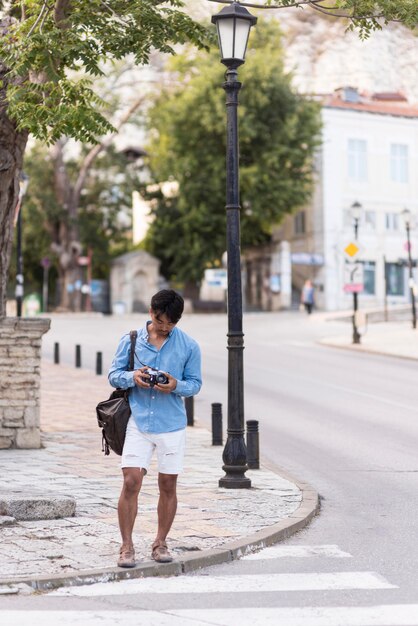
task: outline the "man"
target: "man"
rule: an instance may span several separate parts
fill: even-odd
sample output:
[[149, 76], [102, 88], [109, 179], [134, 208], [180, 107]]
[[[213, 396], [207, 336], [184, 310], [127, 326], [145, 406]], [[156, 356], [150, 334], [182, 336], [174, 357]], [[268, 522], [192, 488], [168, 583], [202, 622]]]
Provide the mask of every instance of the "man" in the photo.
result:
[[[118, 505], [119, 525], [122, 539], [118, 567], [135, 567], [135, 556], [132, 534], [137, 513], [139, 493], [153, 454], [156, 449], [158, 462], [158, 482], [160, 494], [158, 504], [158, 529], [152, 548], [152, 558], [159, 562], [171, 562], [172, 558], [167, 548], [166, 539], [176, 514], [177, 502], [176, 487], [178, 475], [182, 470], [187, 419], [182, 398], [197, 394], [201, 387], [201, 359], [199, 346], [194, 340], [176, 326], [184, 310], [184, 299], [173, 290], [161, 290], [151, 298], [150, 319], [138, 333], [135, 351], [134, 371], [128, 371], [130, 344], [129, 333], [122, 337], [109, 372], [109, 382], [113, 387], [131, 388], [129, 399], [132, 413], [128, 423], [121, 464], [124, 482]], [[149, 369], [165, 373], [165, 382], [155, 382], [156, 374]]]

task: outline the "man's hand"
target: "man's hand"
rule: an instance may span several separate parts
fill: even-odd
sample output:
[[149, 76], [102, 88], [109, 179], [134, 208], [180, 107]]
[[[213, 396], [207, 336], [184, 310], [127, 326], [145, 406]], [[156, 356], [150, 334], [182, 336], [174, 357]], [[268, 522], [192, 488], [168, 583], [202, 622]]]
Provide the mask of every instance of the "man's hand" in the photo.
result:
[[147, 381], [150, 377], [148, 373], [147, 372], [148, 368], [145, 366], [135, 371], [134, 374], [133, 378], [136, 385], [143, 388], [150, 388], [150, 386], [148, 382]]
[[164, 384], [156, 384], [152, 387], [147, 381], [150, 377], [148, 373], [148, 368], [145, 366], [135, 371], [133, 378], [136, 385], [142, 388], [147, 389], [153, 388], [164, 393], [170, 393], [175, 390], [177, 384], [177, 380], [168, 373], [164, 372], [168, 379], [168, 383]]
[[168, 373], [164, 372], [168, 379], [168, 383], [164, 384], [156, 384], [154, 388], [164, 393], [170, 393], [175, 390], [175, 389], [177, 385], [177, 380]]

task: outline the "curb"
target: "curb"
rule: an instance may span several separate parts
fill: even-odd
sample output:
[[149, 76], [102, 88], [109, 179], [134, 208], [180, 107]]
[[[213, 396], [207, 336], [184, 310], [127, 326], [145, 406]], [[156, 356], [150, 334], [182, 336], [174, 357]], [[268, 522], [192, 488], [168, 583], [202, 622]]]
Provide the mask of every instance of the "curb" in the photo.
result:
[[417, 361], [418, 357], [414, 356], [404, 355], [397, 353], [393, 353], [365, 346], [362, 344], [355, 346], [351, 344], [336, 344], [326, 340], [320, 340], [316, 343], [323, 346], [332, 348], [345, 350], [357, 352], [363, 352], [369, 354], [385, 357], [397, 358], [405, 360], [413, 361]]
[[[165, 564], [160, 564], [150, 561], [142, 563], [131, 569], [125, 569], [113, 567], [97, 570], [88, 570], [70, 575], [62, 575], [31, 577], [21, 577], [10, 580], [0, 579], [0, 585], [3, 589], [9, 587], [9, 593], [16, 593], [24, 585], [35, 591], [47, 591], [66, 586], [86, 585], [101, 582], [107, 582], [147, 577], [174, 576], [194, 571], [206, 567], [233, 561], [247, 554], [274, 544], [289, 537], [306, 526], [319, 511], [320, 506], [318, 493], [307, 483], [298, 481], [288, 476], [282, 471], [272, 470], [294, 483], [302, 491], [302, 498], [299, 508], [290, 516], [273, 525], [244, 538], [227, 543], [220, 548], [207, 550], [194, 554], [184, 555], [178, 560]], [[272, 464], [265, 464], [268, 468], [273, 469]]]

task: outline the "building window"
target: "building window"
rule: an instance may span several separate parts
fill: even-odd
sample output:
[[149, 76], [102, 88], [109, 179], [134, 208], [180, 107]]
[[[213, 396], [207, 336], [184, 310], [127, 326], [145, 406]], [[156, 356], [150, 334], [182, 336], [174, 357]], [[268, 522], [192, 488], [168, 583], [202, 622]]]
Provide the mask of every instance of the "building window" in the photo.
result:
[[367, 210], [364, 213], [364, 224], [367, 230], [375, 230], [376, 228], [376, 212]]
[[298, 235], [300, 234], [304, 234], [306, 232], [305, 229], [305, 213], [303, 210], [294, 216], [294, 233]]
[[362, 262], [364, 274], [364, 284], [363, 293], [367, 295], [375, 295], [375, 262], [364, 261]]
[[408, 146], [403, 144], [391, 144], [390, 149], [390, 174], [392, 182], [404, 183], [408, 183]]
[[386, 294], [390, 296], [402, 296], [405, 294], [404, 269], [402, 265], [395, 263], [386, 263], [385, 266], [386, 290]]
[[385, 218], [386, 230], [393, 231], [397, 231], [399, 228], [399, 217], [398, 213], [386, 213]]
[[348, 139], [348, 175], [350, 180], [357, 182], [363, 182], [367, 181], [367, 144], [366, 140], [354, 139]]

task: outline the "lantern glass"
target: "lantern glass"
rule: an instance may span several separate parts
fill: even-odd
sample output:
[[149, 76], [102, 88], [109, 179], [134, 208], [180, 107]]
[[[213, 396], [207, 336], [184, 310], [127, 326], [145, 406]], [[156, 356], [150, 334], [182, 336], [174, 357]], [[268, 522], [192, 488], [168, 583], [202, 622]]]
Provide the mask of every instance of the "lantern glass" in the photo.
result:
[[411, 224], [411, 212], [409, 209], [405, 208], [401, 213], [402, 217], [405, 227], [409, 227]]
[[221, 54], [221, 60], [228, 68], [237, 67], [244, 63], [249, 34], [251, 27], [257, 22], [257, 18], [253, 16], [243, 7], [237, 2], [233, 2], [231, 5], [221, 10], [219, 14], [212, 16], [212, 22], [216, 23]]
[[217, 24], [218, 36], [221, 53], [221, 58], [233, 58], [234, 42], [234, 28], [235, 18], [219, 20]]
[[234, 53], [233, 58], [245, 60], [245, 56], [251, 23], [247, 20], [237, 19], [235, 25], [235, 42]]
[[358, 202], [354, 202], [350, 210], [352, 219], [355, 220], [359, 220], [361, 216], [362, 210], [362, 205]]

